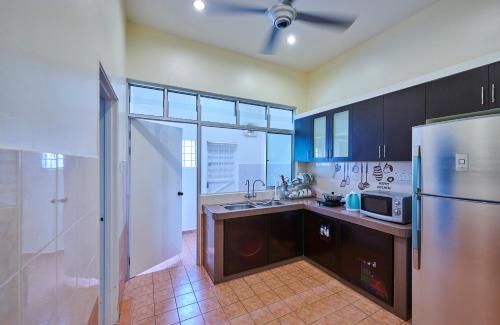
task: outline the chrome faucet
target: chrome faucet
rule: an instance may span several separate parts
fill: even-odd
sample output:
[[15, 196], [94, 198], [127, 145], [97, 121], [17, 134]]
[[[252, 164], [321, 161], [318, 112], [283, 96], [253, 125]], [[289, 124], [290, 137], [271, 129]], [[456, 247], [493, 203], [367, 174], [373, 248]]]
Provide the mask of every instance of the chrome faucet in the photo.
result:
[[247, 179], [245, 183], [245, 184], [247, 187], [247, 193], [245, 193], [244, 197], [248, 200], [250, 201], [251, 198], [255, 198], [256, 197], [255, 190], [255, 186], [256, 182], [261, 182], [262, 185], [265, 186], [265, 184], [262, 180], [258, 179], [253, 182], [252, 188], [252, 192], [250, 194], [250, 180]]
[[249, 202], [252, 197], [253, 197], [251, 193], [250, 192], [250, 181], [248, 178], [245, 183], [245, 184], [247, 187], [247, 192], [244, 196]]
[[252, 197], [256, 198], [254, 197], [256, 197], [255, 190], [255, 183], [258, 182], [259, 182], [263, 185], [261, 186], [265, 186], [265, 184], [262, 180], [258, 179], [254, 181], [252, 187]]

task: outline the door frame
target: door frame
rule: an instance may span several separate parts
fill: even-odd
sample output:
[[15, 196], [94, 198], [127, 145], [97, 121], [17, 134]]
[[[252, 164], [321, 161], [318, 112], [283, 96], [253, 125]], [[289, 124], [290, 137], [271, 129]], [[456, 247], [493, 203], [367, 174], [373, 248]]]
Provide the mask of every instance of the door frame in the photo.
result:
[[[99, 278], [100, 282], [99, 289], [99, 324], [113, 324], [118, 318], [118, 255], [112, 253], [118, 251], [115, 231], [116, 227], [115, 213], [116, 193], [115, 181], [116, 177], [113, 166], [117, 166], [118, 128], [118, 98], [106, 73], [101, 63], [99, 63], [99, 138], [98, 144], [99, 160], [99, 229], [100, 233], [99, 248]], [[115, 308], [111, 308], [114, 304]]]

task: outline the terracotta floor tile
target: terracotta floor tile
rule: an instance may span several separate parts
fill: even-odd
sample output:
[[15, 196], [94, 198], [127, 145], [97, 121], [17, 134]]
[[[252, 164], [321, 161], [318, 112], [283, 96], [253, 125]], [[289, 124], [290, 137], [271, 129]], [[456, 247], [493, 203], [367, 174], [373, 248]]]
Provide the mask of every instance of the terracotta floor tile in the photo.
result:
[[198, 316], [191, 318], [181, 322], [181, 325], [204, 325], [205, 323], [203, 318], [202, 315], [198, 315]]
[[168, 311], [173, 310], [177, 308], [176, 302], [174, 298], [170, 298], [166, 300], [158, 303], [155, 303], [155, 315], [160, 315]]
[[365, 298], [362, 298], [354, 303], [354, 305], [368, 315], [370, 315], [376, 312], [381, 309], [381, 307]]
[[258, 309], [251, 312], [250, 315], [251, 317], [254, 321], [258, 325], [267, 323], [276, 318], [270, 311], [267, 307], [263, 307], [263, 308]]
[[150, 304], [150, 305], [143, 306], [137, 309], [132, 309], [132, 321], [136, 321], [148, 318], [154, 316], [154, 304]]
[[244, 278], [245, 282], [249, 285], [260, 283], [262, 282], [262, 280], [259, 275], [260, 274], [255, 274], [245, 277]]
[[297, 314], [293, 313], [291, 313], [284, 316], [279, 319], [281, 325], [301, 325], [305, 324], [303, 320], [298, 317]]
[[155, 317], [152, 317], [138, 321], [134, 321], [129, 324], [133, 325], [154, 325], [156, 324], [155, 319]]
[[226, 321], [227, 319], [223, 310], [219, 308], [204, 314], [203, 315], [204, 320], [207, 325], [213, 325], [220, 324]]
[[132, 300], [132, 310], [135, 310], [141, 307], [148, 305], [155, 303], [154, 302], [153, 296], [150, 294], [146, 294], [138, 297], [134, 297]]
[[173, 310], [157, 316], [156, 317], [156, 325], [170, 325], [175, 324], [179, 322], [179, 318], [178, 315], [177, 310]]
[[346, 289], [338, 293], [342, 298], [346, 300], [350, 303], [353, 303], [362, 298], [362, 296], [354, 291], [350, 289]]
[[233, 325], [254, 325], [255, 323], [248, 313], [243, 315], [239, 316], [231, 320], [230, 319], [230, 324]]
[[276, 302], [281, 300], [280, 298], [274, 291], [270, 290], [258, 295], [265, 305], [268, 305]]
[[217, 295], [218, 300], [222, 307], [223, 306], [224, 306], [232, 304], [238, 301], [239, 300], [237, 295], [234, 292], [230, 291], [232, 292], [227, 292]]
[[400, 319], [394, 315], [390, 313], [385, 310], [379, 310], [379, 311], [373, 314], [370, 318], [371, 318], [376, 321], [377, 321], [381, 324], [388, 325], [394, 325], [403, 323], [404, 321]]
[[210, 298], [215, 297], [215, 290], [214, 290], [211, 288], [206, 288], [194, 292], [195, 295], [197, 300], [200, 301]]
[[295, 311], [299, 309], [304, 307], [306, 304], [305, 300], [299, 295], [293, 295], [283, 300], [289, 306], [291, 310]]
[[303, 292], [307, 290], [307, 287], [303, 284], [300, 282], [295, 282], [290, 284], [289, 283], [289, 288], [293, 290], [295, 294]]
[[249, 313], [260, 308], [264, 307], [264, 303], [256, 296], [255, 296], [242, 300], [241, 301], [241, 302], [247, 311]]
[[212, 288], [214, 287], [211, 281], [209, 280], [204, 279], [202, 280], [191, 282], [191, 287], [192, 285], [193, 290], [197, 291], [198, 290]]
[[257, 295], [267, 291], [271, 290], [271, 288], [265, 284], [265, 283], [261, 281], [261, 282], [254, 284], [250, 285], [251, 288]]
[[155, 289], [154, 296], [154, 301], [157, 303], [174, 297], [174, 294], [173, 289], [169, 288], [171, 289], [167, 289], [156, 291]]
[[320, 318], [324, 316], [316, 312], [311, 306], [307, 306], [300, 309], [295, 312], [300, 319], [304, 322], [308, 324], [312, 323], [320, 319]]
[[355, 324], [368, 317], [368, 315], [363, 312], [359, 309], [352, 305], [349, 305], [335, 312], [335, 314], [346, 320], [351, 324]]
[[178, 308], [177, 310], [179, 317], [180, 321], [183, 321], [192, 318], [196, 316], [201, 315], [201, 312], [197, 303], [196, 303], [189, 305]]
[[198, 304], [202, 313], [206, 313], [213, 310], [220, 308], [221, 306], [216, 297], [214, 297], [198, 302]]
[[186, 306], [194, 303], [197, 302], [195, 295], [192, 293], [189, 293], [175, 297], [175, 300], [178, 308]]
[[273, 315], [275, 318], [279, 318], [287, 314], [292, 312], [292, 311], [288, 305], [282, 301], [278, 301], [278, 302], [271, 304], [267, 306], [269, 310]]
[[176, 287], [174, 287], [174, 292], [175, 296], [178, 296], [193, 292], [193, 290], [189, 282], [188, 284], [184, 284]]
[[244, 307], [240, 302], [237, 302], [230, 305], [224, 306], [222, 308], [225, 314], [227, 319], [230, 320], [239, 316], [243, 315], [247, 313], [245, 308]]
[[263, 282], [272, 289], [279, 287], [284, 285], [284, 283], [280, 280], [277, 278], [272, 278], [274, 279], [266, 280]]
[[153, 284], [154, 290], [155, 292], [169, 289], [168, 290], [173, 292], [173, 285], [169, 282], [156, 282]]
[[285, 299], [295, 294], [296, 293], [287, 286], [280, 286], [282, 287], [274, 288], [273, 290], [281, 299]]
[[242, 300], [255, 296], [255, 293], [251, 290], [252, 289], [248, 286], [241, 289], [233, 289], [239, 300]]
[[332, 307], [332, 311], [335, 311], [345, 307], [346, 306], [350, 304], [338, 294], [327, 297], [323, 300], [331, 309]]

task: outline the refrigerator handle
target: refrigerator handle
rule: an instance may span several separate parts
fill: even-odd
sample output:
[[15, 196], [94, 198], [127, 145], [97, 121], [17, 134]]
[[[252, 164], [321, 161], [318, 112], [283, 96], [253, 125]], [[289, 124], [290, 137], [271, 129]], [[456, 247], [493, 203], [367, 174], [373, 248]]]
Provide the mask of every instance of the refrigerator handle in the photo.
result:
[[421, 241], [421, 172], [421, 150], [420, 146], [415, 146], [413, 149], [412, 165], [413, 169], [413, 179], [412, 184], [413, 188], [412, 209], [412, 251], [413, 269], [420, 269]]

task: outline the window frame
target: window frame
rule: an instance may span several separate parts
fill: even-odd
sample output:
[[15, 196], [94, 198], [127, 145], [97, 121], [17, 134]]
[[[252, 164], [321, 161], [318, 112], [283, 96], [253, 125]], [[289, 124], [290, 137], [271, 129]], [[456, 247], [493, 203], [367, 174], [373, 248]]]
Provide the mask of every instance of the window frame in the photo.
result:
[[[268, 133], [292, 135], [292, 146], [291, 165], [292, 175], [295, 175], [294, 151], [295, 133], [294, 129], [279, 129], [270, 127], [270, 108], [288, 110], [292, 112], [292, 121], [295, 121], [296, 111], [296, 107], [289, 106], [244, 98], [236, 97], [189, 89], [131, 79], [127, 79], [127, 89], [128, 95], [127, 106], [127, 111], [129, 119], [137, 118], [173, 122], [196, 124], [198, 133], [196, 149], [197, 168], [199, 173], [198, 178], [198, 191], [201, 196], [201, 148], [199, 144], [201, 140], [201, 127], [217, 127], [233, 129], [259, 131], [266, 133], [266, 147], [267, 143]], [[163, 90], [163, 116], [156, 116], [130, 113], [130, 87], [133, 86], [151, 88]], [[201, 120], [202, 110], [200, 102], [200, 97], [207, 97], [235, 102], [236, 123], [232, 124], [206, 121]], [[196, 96], [196, 105], [197, 119], [186, 119], [169, 117], [168, 91]], [[239, 108], [240, 102], [242, 103], [266, 107], [266, 127], [240, 125], [240, 112]], [[274, 189], [274, 184], [266, 184], [266, 188], [270, 189]], [[266, 162], [266, 178], [267, 176], [267, 160]]]

